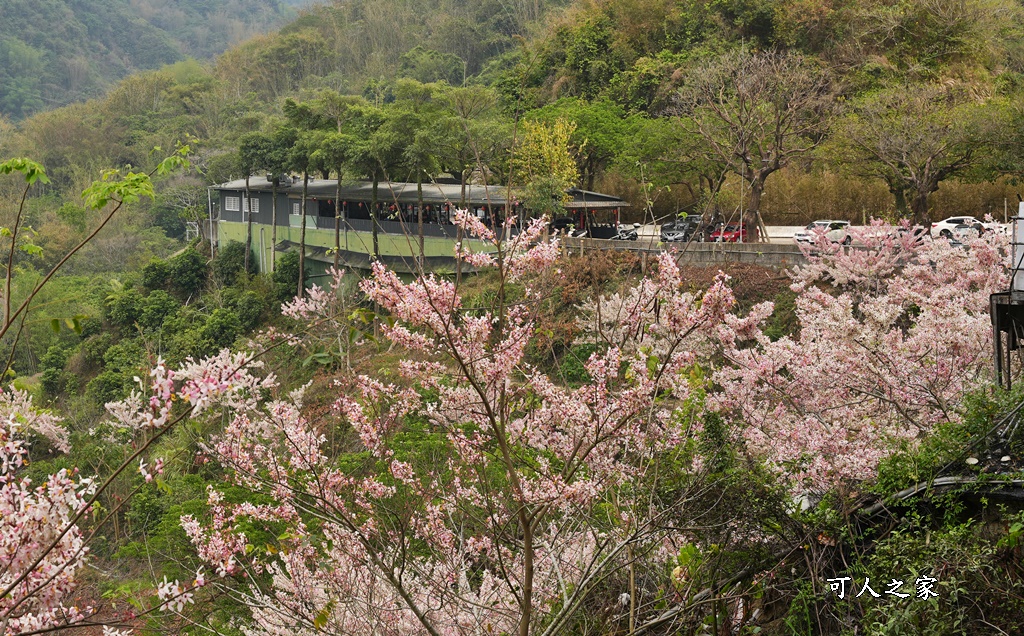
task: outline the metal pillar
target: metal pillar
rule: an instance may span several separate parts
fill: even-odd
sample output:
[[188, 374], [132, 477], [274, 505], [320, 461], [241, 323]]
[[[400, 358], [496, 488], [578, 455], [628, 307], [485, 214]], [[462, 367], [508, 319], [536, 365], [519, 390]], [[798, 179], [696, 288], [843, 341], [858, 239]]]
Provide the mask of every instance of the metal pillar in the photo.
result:
[[993, 345], [995, 380], [998, 386], [1010, 389], [1012, 384], [1012, 352], [1019, 350], [1024, 330], [1024, 202], [1020, 202], [1017, 216], [1013, 218], [1011, 252], [1011, 277], [1010, 290], [990, 295], [990, 316], [993, 327]]

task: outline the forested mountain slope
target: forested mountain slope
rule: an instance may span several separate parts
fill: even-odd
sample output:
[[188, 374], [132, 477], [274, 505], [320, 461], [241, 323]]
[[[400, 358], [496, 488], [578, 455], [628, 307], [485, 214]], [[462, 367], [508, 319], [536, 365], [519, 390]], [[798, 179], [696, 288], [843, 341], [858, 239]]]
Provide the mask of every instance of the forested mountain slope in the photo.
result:
[[[870, 215], [933, 211], [940, 218], [954, 212], [1000, 215], [1014, 188], [1000, 177], [1021, 174], [1018, 98], [1024, 90], [1024, 10], [1019, 0], [968, 0], [952, 3], [935, 0], [677, 0], [410, 0], [398, 1], [341, 0], [308, 9], [277, 32], [258, 35], [228, 49], [211, 63], [186, 61], [127, 77], [98, 99], [40, 113], [13, 126], [0, 123], [0, 153], [33, 156], [49, 167], [60, 191], [74, 193], [86, 176], [107, 165], [145, 165], [150, 150], [191, 134], [201, 141], [201, 163], [210, 181], [242, 174], [229, 160], [243, 134], [280, 127], [285, 99], [308, 100], [325, 91], [360, 97], [385, 111], [395, 100], [397, 82], [405, 78], [437, 86], [478, 86], [497, 107], [487, 116], [510, 130], [514, 118], [575, 122], [571, 143], [582, 186], [626, 196], [638, 210], [653, 202], [656, 217], [699, 208], [737, 209], [755, 185], [764, 211], [785, 225], [823, 217], [863, 219]], [[820, 120], [799, 158], [779, 154], [711, 156], [712, 143], [695, 128], [708, 99], [696, 94], [703, 78], [732, 82], [741, 75], [722, 66], [770, 51], [828, 92], [816, 103]], [[176, 2], [178, 23], [200, 25], [170, 44], [165, 30], [177, 28], [166, 8], [153, 16], [137, 1], [130, 19], [142, 25], [132, 32], [131, 46], [153, 37], [145, 55], [169, 58], [227, 44], [226, 30], [242, 33], [261, 15], [268, 21], [283, 10], [278, 2], [260, 12], [244, 10], [243, 0], [200, 7]], [[0, 70], [1, 100], [22, 105], [27, 94], [61, 103], [97, 91], [102, 83], [83, 54], [28, 53]], [[55, 0], [23, 7], [3, 27], [40, 51], [74, 46], [74, 34], [33, 35], [29, 19], [47, 8], [73, 10]], [[73, 66], [82, 62], [77, 93], [55, 91], [60, 82], [44, 74], [20, 73], [25, 64]], [[110, 57], [125, 27], [98, 8], [87, 15]], [[886, 151], [922, 164], [894, 166], [886, 157], [871, 157], [881, 139], [891, 140]], [[735, 157], [772, 170], [761, 177], [743, 176]], [[83, 22], [53, 21], [67, 31], [88, 31]], [[737, 83], [722, 92], [723, 99], [734, 99]], [[920, 179], [921, 166], [941, 166]], [[782, 85], [769, 76], [763, 86]], [[350, 166], [350, 178], [363, 174]]]
[[[679, 268], [670, 249], [653, 259], [632, 252], [559, 250], [537, 222], [503, 245], [476, 215], [462, 215], [462, 230], [492, 244], [466, 257], [479, 274], [402, 278], [382, 268], [324, 278], [309, 271], [303, 246], [276, 255], [272, 271], [255, 271], [258, 234], [213, 248], [185, 228], [208, 215], [208, 185], [247, 175], [287, 173], [339, 180], [458, 178], [508, 184], [532, 212], [560, 212], [560, 196], [576, 185], [630, 198], [633, 220], [664, 222], [682, 214], [763, 215], [768, 223], [876, 216], [891, 221], [1001, 212], [1024, 174], [1024, 10], [1018, 0], [336, 0], [206, 61], [191, 58], [126, 76], [97, 97], [0, 123], [0, 297], [0, 357], [16, 390], [0, 390], [0, 485], [10, 514], [0, 514], [0, 554], [42, 554], [9, 566], [0, 611], [7, 633], [26, 636], [88, 619], [112, 636], [125, 630], [263, 634], [651, 634], [1019, 634], [1024, 514], [1020, 507], [1022, 383], [1009, 393], [992, 386], [990, 293], [1007, 287], [1007, 238], [993, 231], [965, 243], [926, 241], [882, 223], [851, 229], [853, 247], [820, 244], [790, 276], [752, 264]], [[90, 12], [109, 52], [120, 31], [165, 37], [137, 0], [130, 24]], [[4, 27], [28, 39], [25, 21]]]
[[585, 97], [608, 96], [633, 109], [657, 113], [664, 112], [667, 89], [680, 84], [689, 71], [704, 61], [739, 45], [754, 50], [772, 49], [814, 56], [842, 80], [847, 96], [865, 93], [894, 83], [946, 80], [966, 81], [983, 94], [1017, 81], [1024, 66], [1024, 43], [1019, 0], [966, 0], [962, 2], [928, 0], [581, 0], [531, 48], [537, 56], [528, 84], [541, 90], [538, 101], [571, 94]]
[[208, 0], [7, 0], [3, 4], [3, 18], [0, 22], [0, 115], [15, 119], [85, 98], [98, 96], [115, 81], [135, 71], [154, 68], [189, 57], [209, 58], [254, 35], [278, 27], [294, 16], [295, 1]]

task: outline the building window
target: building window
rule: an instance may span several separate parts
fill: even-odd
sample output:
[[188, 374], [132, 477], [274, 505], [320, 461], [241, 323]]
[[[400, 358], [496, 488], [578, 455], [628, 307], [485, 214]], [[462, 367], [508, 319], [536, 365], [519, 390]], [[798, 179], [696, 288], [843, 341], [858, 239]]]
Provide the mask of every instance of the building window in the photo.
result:
[[241, 198], [234, 196], [226, 196], [224, 206], [225, 211], [231, 211], [236, 212], [241, 210]]
[[254, 214], [259, 214], [259, 199], [251, 199], [248, 203], [247, 208], [251, 208], [251, 212]]
[[292, 205], [292, 214], [295, 215], [301, 215], [301, 203], [299, 202], [293, 202]]

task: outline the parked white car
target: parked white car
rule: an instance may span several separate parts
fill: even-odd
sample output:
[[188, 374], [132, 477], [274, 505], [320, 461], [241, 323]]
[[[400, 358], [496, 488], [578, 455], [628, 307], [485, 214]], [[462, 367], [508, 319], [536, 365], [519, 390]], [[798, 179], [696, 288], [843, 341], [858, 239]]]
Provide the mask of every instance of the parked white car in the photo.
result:
[[952, 230], [952, 241], [956, 243], [965, 243], [976, 238], [981, 234], [976, 224], [961, 224], [956, 226]]
[[959, 225], [966, 225], [975, 228], [980, 233], [991, 231], [1002, 231], [1002, 226], [998, 223], [986, 223], [977, 219], [972, 216], [953, 216], [933, 224], [932, 223], [931, 234], [933, 238], [944, 238], [949, 239], [954, 238], [954, 229]]
[[851, 238], [847, 232], [850, 222], [839, 220], [819, 220], [811, 223], [804, 229], [796, 232], [793, 236], [795, 243], [814, 243], [817, 239], [817, 234], [824, 232], [830, 242], [835, 243], [850, 244]]

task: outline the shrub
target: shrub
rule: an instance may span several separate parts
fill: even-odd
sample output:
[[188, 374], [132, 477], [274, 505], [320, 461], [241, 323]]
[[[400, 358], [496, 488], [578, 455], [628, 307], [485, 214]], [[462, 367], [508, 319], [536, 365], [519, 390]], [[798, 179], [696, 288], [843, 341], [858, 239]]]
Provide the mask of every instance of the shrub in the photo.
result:
[[180, 303], [163, 290], [154, 290], [141, 302], [141, 314], [138, 322], [146, 329], [155, 331], [160, 329], [168, 318], [178, 310]]
[[277, 259], [275, 270], [272, 276], [275, 286], [276, 296], [278, 301], [283, 302], [289, 300], [295, 296], [297, 289], [299, 277], [298, 256], [298, 252], [286, 252]]
[[225, 291], [225, 305], [238, 316], [242, 331], [250, 331], [257, 327], [263, 313], [267, 308], [264, 298], [254, 291], [248, 290], [240, 293], [237, 289], [231, 288]]
[[594, 344], [587, 343], [574, 346], [566, 353], [561, 362], [559, 369], [559, 373], [563, 381], [572, 386], [579, 386], [591, 381], [590, 374], [586, 371], [585, 366], [586, 362], [594, 352], [598, 351], [599, 347]]
[[171, 268], [167, 261], [154, 259], [142, 269], [142, 282], [143, 286], [150, 290], [166, 289], [171, 272]]
[[113, 343], [113, 334], [107, 332], [94, 335], [84, 340], [80, 347], [82, 358], [82, 362], [89, 367], [97, 367], [102, 364], [104, 354], [110, 347]]
[[141, 344], [137, 339], [126, 339], [109, 347], [103, 356], [104, 367], [108, 369], [126, 373], [137, 374], [145, 366], [146, 356]]
[[43, 370], [40, 377], [40, 384], [45, 394], [52, 397], [58, 395], [62, 386], [62, 378], [63, 374], [61, 370], [52, 368], [48, 368]]
[[206, 282], [207, 274], [207, 268], [204, 258], [193, 248], [189, 248], [169, 261], [171, 283], [173, 288], [185, 297], [191, 297], [197, 295], [203, 288]]
[[896, 578], [907, 582], [903, 593], [911, 592], [920, 576], [936, 579], [934, 590], [937, 596], [924, 603], [915, 597], [914, 603], [866, 603], [863, 625], [870, 625], [873, 634], [929, 634], [937, 636], [970, 633], [1001, 633], [987, 629], [995, 625], [1018, 625], [1024, 608], [1024, 600], [1014, 592], [1016, 564], [1000, 558], [995, 537], [986, 536], [985, 526], [972, 521], [944, 524], [938, 528], [914, 526], [914, 517], [911, 522], [882, 540], [856, 565], [855, 578], [870, 576], [873, 581]]
[[222, 348], [230, 346], [240, 334], [242, 329], [238, 315], [227, 309], [216, 309], [209, 317], [201, 330], [202, 339], [209, 349], [204, 354], [212, 354]]
[[[231, 241], [219, 251], [212, 263], [212, 269], [215, 279], [223, 285], [232, 285], [237, 281], [239, 273], [244, 271], [245, 245], [237, 241]], [[255, 259], [251, 257], [248, 273], [254, 275], [257, 271]]]
[[124, 393], [123, 386], [123, 377], [119, 374], [113, 371], [103, 371], [89, 382], [86, 387], [86, 394], [90, 401], [100, 406], [123, 397]]
[[88, 317], [80, 320], [80, 331], [79, 336], [84, 339], [102, 333], [103, 329], [102, 321], [94, 317]]
[[64, 376], [64, 367], [71, 352], [59, 343], [50, 346], [40, 362], [43, 369], [40, 380], [43, 391], [50, 396], [55, 396], [61, 393], [66, 383]]
[[133, 378], [142, 375], [141, 371], [146, 367], [146, 353], [137, 339], [126, 339], [109, 347], [103, 355], [104, 369], [98, 376], [89, 382], [86, 388], [86, 394], [95, 404], [102, 405], [108, 402], [124, 398], [136, 385]]
[[168, 361], [179, 362], [190, 356], [197, 358], [213, 355], [223, 348], [231, 346], [242, 332], [242, 325], [236, 313], [228, 309], [218, 309], [208, 316], [190, 310], [182, 311], [168, 321], [166, 328], [171, 341], [168, 347]]
[[124, 288], [108, 297], [106, 305], [106, 317], [109, 323], [123, 330], [129, 329], [138, 322], [141, 316], [143, 297], [135, 288]]

